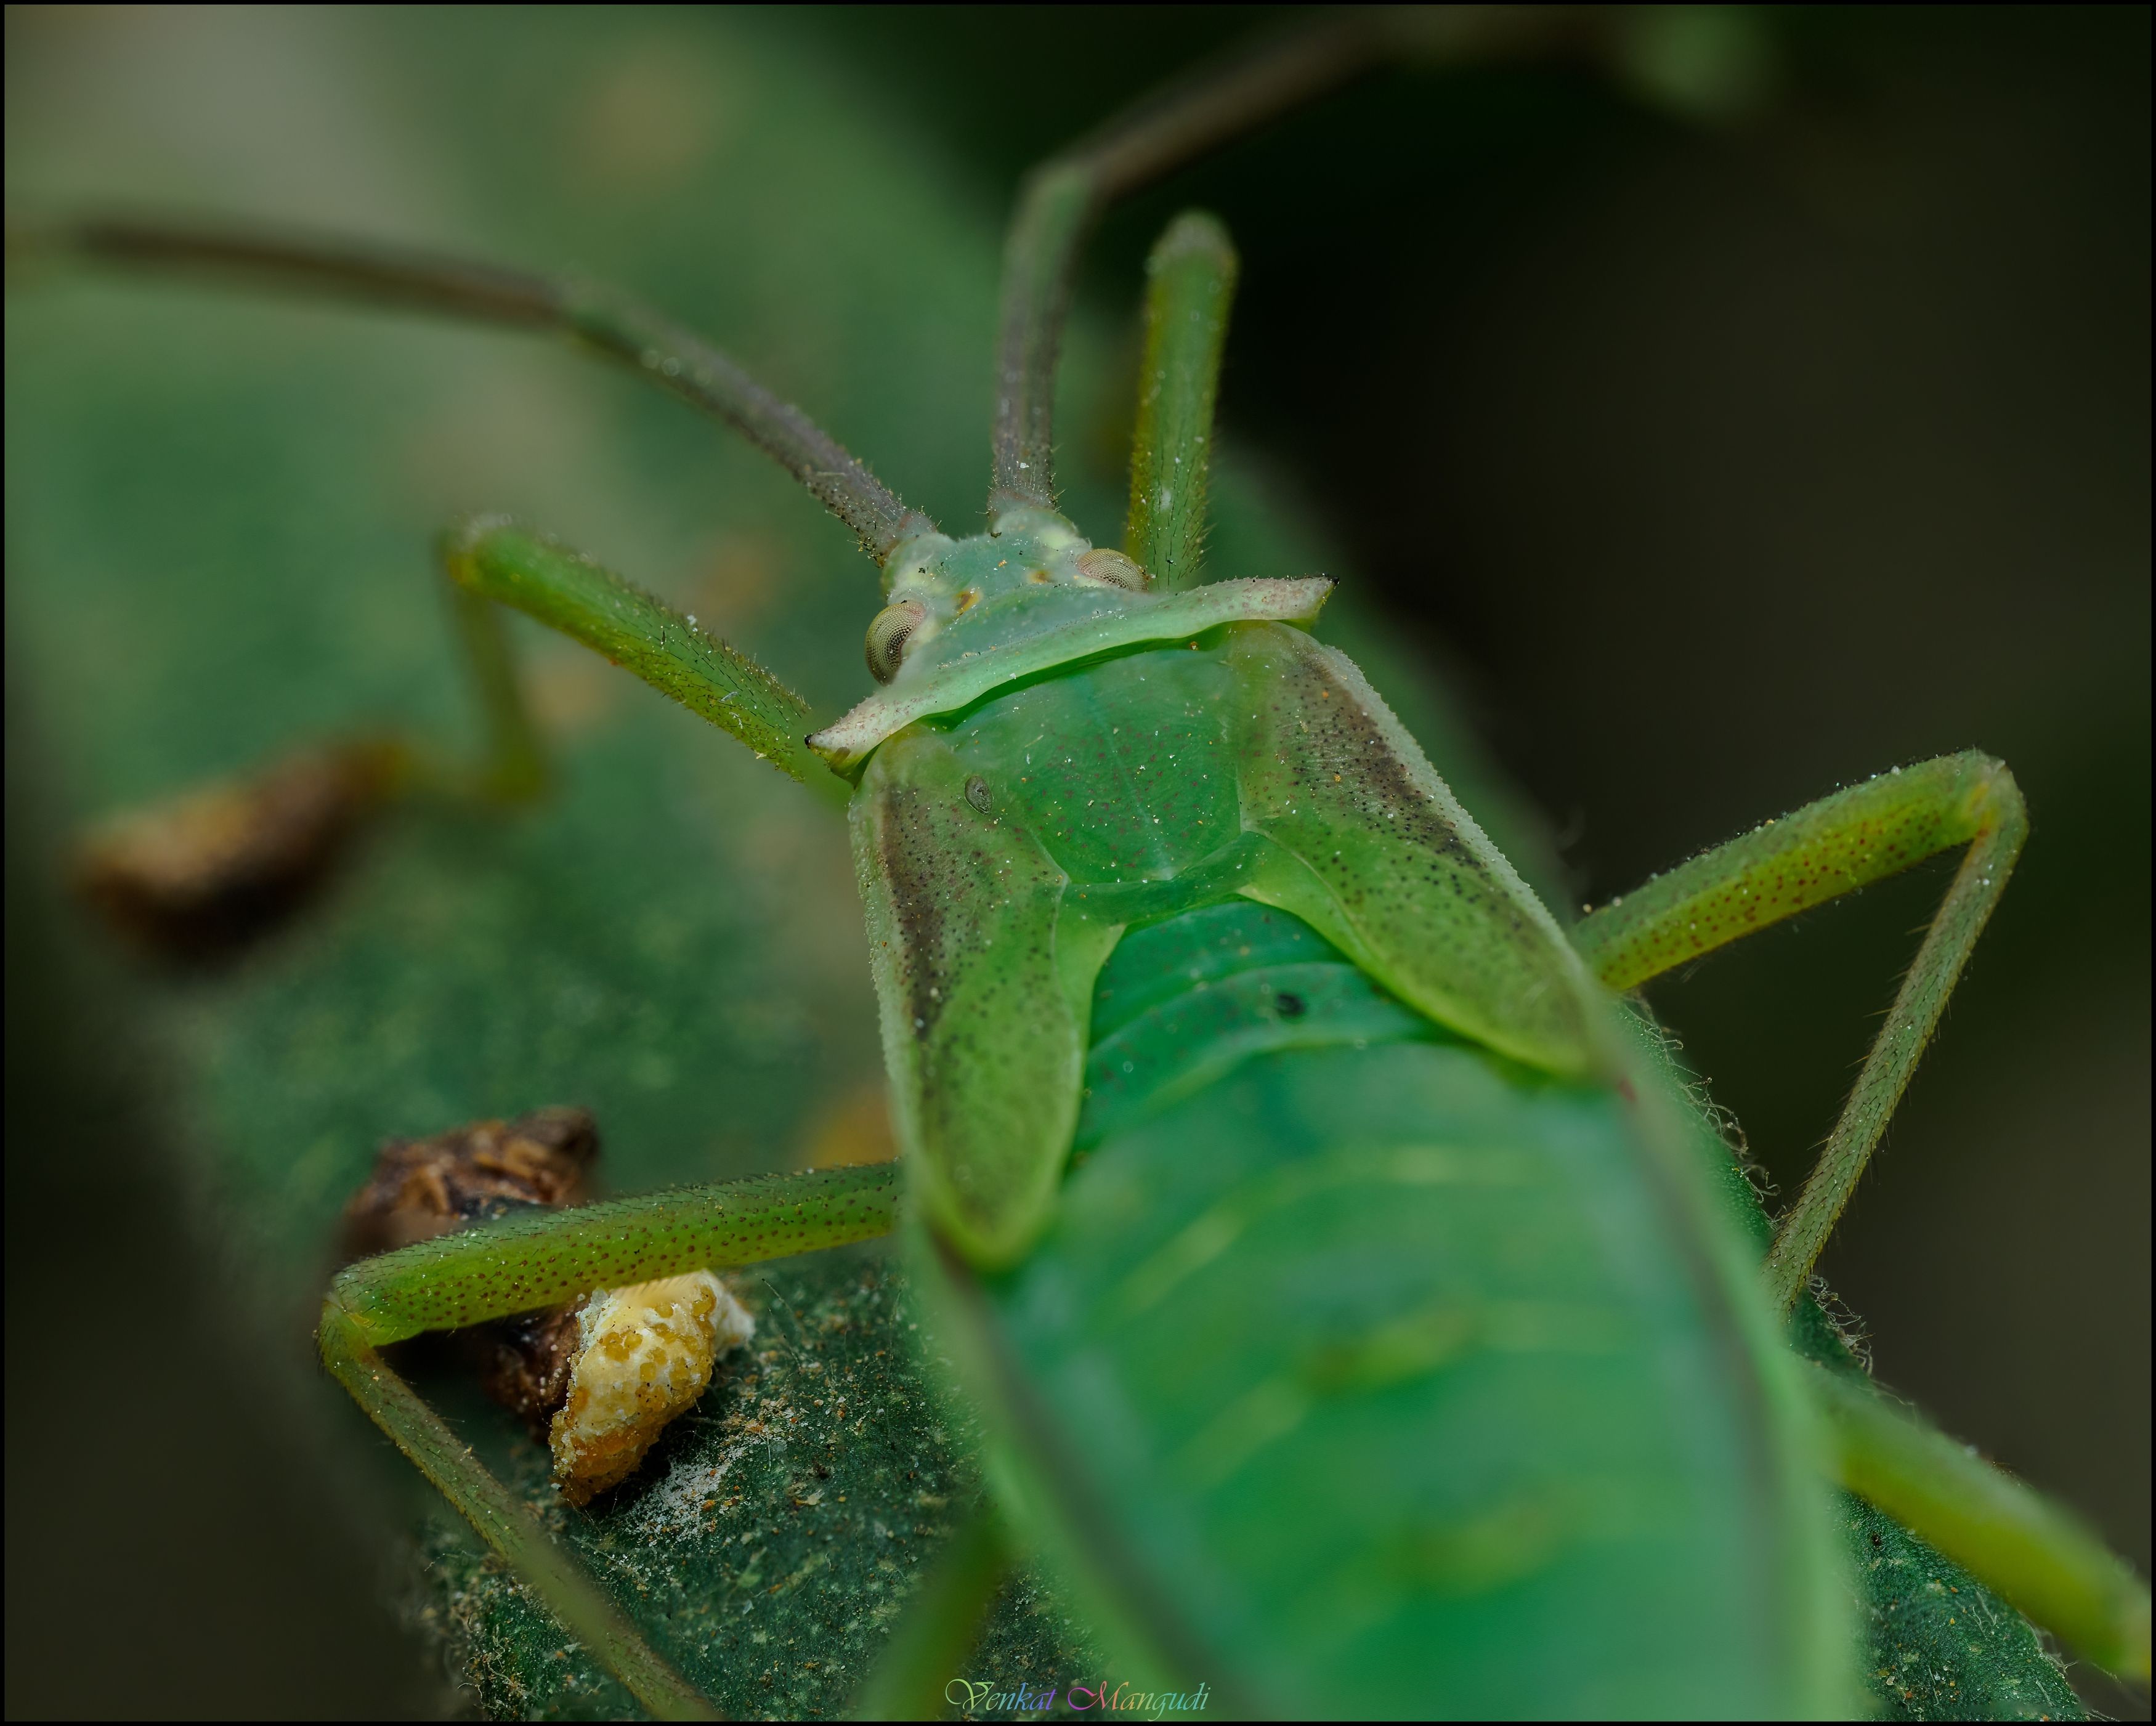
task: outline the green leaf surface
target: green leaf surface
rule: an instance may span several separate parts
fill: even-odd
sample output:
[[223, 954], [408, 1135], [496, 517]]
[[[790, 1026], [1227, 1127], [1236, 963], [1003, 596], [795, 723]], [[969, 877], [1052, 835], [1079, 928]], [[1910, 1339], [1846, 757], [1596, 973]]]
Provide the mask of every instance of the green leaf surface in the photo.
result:
[[[700, 1408], [675, 1425], [640, 1475], [581, 1516], [562, 1508], [538, 1446], [513, 1441], [493, 1446], [495, 1464], [574, 1545], [663, 1651], [730, 1718], [831, 1718], [840, 1714], [941, 1545], [980, 1496], [977, 1431], [916, 1359], [904, 1280], [880, 1254], [827, 1254], [738, 1279], [760, 1324], [753, 1345], [730, 1359]], [[458, 1520], [437, 1514], [424, 1537], [427, 1586], [417, 1610], [449, 1643], [486, 1713], [495, 1717], [617, 1718], [634, 1703], [586, 1653], [565, 1640]], [[1078, 1626], [1039, 1578], [1022, 1571], [1003, 1588], [968, 1672], [951, 1677], [1057, 1688], [1096, 1671], [1097, 1658]]]
[[[2077, 1719], [2087, 1717], [2082, 1705], [2041, 1635], [2021, 1614], [1897, 1522], [1851, 1493], [1837, 1494], [1860, 1605], [1861, 1674], [1880, 1718], [1901, 1720]], [[1802, 1353], [1835, 1370], [1862, 1376], [1866, 1367], [1817, 1300], [1806, 1296], [1793, 1315], [1792, 1338]]]

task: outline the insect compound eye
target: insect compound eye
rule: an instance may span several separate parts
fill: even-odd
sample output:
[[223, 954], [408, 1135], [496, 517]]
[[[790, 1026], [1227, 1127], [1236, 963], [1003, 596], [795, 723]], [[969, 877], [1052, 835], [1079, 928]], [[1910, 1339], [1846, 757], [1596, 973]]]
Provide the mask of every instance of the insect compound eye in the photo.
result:
[[1081, 572], [1092, 579], [1133, 591], [1144, 591], [1149, 587], [1151, 578], [1143, 568], [1122, 552], [1097, 547], [1081, 554], [1075, 561]]
[[879, 682], [890, 682], [901, 666], [906, 646], [926, 619], [926, 608], [917, 600], [904, 600], [885, 608], [871, 621], [865, 637], [865, 658], [868, 670]]

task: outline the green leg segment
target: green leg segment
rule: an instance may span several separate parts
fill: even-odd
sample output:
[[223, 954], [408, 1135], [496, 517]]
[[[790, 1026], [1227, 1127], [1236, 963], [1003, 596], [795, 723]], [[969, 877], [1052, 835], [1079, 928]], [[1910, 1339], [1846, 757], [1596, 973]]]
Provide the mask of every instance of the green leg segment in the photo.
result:
[[992, 1507], [984, 1503], [952, 1537], [909, 1605], [870, 1676], [852, 1704], [852, 1718], [865, 1720], [932, 1720], [957, 1702], [964, 1712], [966, 1698], [952, 1697], [949, 1688], [976, 1640], [1011, 1560], [1005, 1535]]
[[1766, 1263], [1767, 1285], [1779, 1310], [1786, 1313], [1808, 1282], [1815, 1262], [1898, 1102], [1970, 952], [1999, 897], [2026, 834], [2026, 813], [2012, 776], [2001, 763], [1972, 751], [1897, 770], [1834, 795], [1708, 852], [1591, 914], [1573, 931], [1574, 942], [1592, 968], [1611, 988], [1623, 991], [1797, 912], [1901, 871], [1939, 852], [1965, 845], [1969, 850], [1860, 1074], [1853, 1092], [1795, 1205], [1780, 1222]]
[[589, 560], [539, 537], [484, 521], [446, 534], [439, 546], [453, 621], [480, 701], [485, 744], [475, 767], [405, 737], [372, 737], [311, 751], [117, 819], [85, 842], [78, 863], [85, 890], [115, 922], [160, 948], [186, 954], [254, 931], [304, 899], [349, 839], [389, 804], [418, 795], [496, 806], [529, 801], [547, 789], [545, 747], [521, 689], [501, 606], [520, 608], [629, 669], [842, 808], [849, 789], [803, 742], [815, 723], [804, 702], [745, 655]]
[[326, 1305], [318, 1339], [324, 1363], [382, 1430], [540, 1597], [567, 1632], [589, 1646], [656, 1718], [687, 1719], [716, 1718], [700, 1694], [643, 1641], [632, 1625], [563, 1546], [553, 1540], [526, 1508], [478, 1462], [471, 1451], [365, 1340], [361, 1325], [332, 1301]]
[[1203, 213], [1187, 212], [1173, 221], [1150, 255], [1138, 415], [1132, 459], [1131, 497], [1124, 550], [1169, 590], [1196, 585], [1204, 530], [1206, 485], [1220, 362], [1238, 267], [1236, 254], [1222, 225]]
[[997, 398], [990, 514], [1012, 506], [1055, 508], [1053, 413], [1056, 363], [1079, 254], [1091, 224], [1116, 201], [1390, 61], [1400, 59], [1438, 63], [1515, 55], [1573, 40], [1594, 53], [1594, 29], [1558, 9], [1336, 8], [1271, 33], [1247, 49], [1152, 93], [1034, 170], [1024, 182], [1006, 242], [997, 352]]
[[[1769, 1293], [1785, 1312], [1808, 1283], [1814, 1264], [1902, 1094], [1972, 948], [2001, 894], [2027, 831], [2025, 808], [2005, 766], [1973, 751], [1897, 770], [1822, 800], [1707, 853], [1589, 916], [1573, 932], [1576, 945], [1605, 984], [1625, 990], [1777, 922], [1960, 845], [1968, 850], [1815, 1170], [1778, 1230], [1764, 1267]], [[2146, 1677], [2150, 1665], [2148, 1590], [2077, 1521], [1855, 1378], [1807, 1366], [1815, 1401], [1831, 1436], [1836, 1477], [2092, 1659], [2118, 1673]]]
[[480, 1229], [440, 1236], [357, 1262], [335, 1277], [328, 1298], [374, 1346], [550, 1307], [584, 1293], [700, 1270], [742, 1266], [880, 1236], [895, 1227], [899, 1179], [896, 1164], [880, 1164], [755, 1178], [718, 1185], [665, 1192], [555, 1212], [518, 1214]]
[[453, 1328], [559, 1303], [589, 1292], [702, 1269], [725, 1269], [880, 1236], [896, 1226], [899, 1176], [893, 1164], [767, 1177], [555, 1212], [525, 1214], [362, 1261], [338, 1274], [326, 1301], [318, 1340], [324, 1363], [382, 1429], [532, 1588], [571, 1634], [585, 1641], [649, 1710], [660, 1718], [708, 1717], [709, 1705], [650, 1649], [585, 1572], [381, 1358], [378, 1347], [430, 1330]]
[[546, 791], [548, 776], [545, 751], [518, 679], [514, 651], [500, 607], [454, 583], [448, 592], [452, 616], [480, 705], [486, 737], [485, 755], [476, 788], [480, 795], [496, 803], [517, 803], [537, 798]]
[[395, 790], [491, 805], [510, 805], [532, 801], [545, 794], [549, 777], [545, 747], [521, 684], [514, 649], [500, 604], [464, 581], [452, 542], [445, 539], [435, 547], [446, 583], [451, 624], [479, 707], [485, 742], [475, 766], [449, 760], [440, 753], [404, 737], [393, 742], [402, 767]]
[[497, 520], [481, 519], [450, 532], [443, 540], [443, 558], [452, 581], [470, 595], [517, 608], [588, 645], [736, 737], [762, 759], [843, 806], [850, 789], [803, 741], [818, 726], [805, 701], [741, 650], [708, 634], [687, 618], [573, 550]]
[[2112, 1672], [2146, 1682], [2150, 1675], [2150, 1596], [2146, 1585], [2072, 1516], [1871, 1389], [1861, 1378], [1806, 1363], [1802, 1369], [1831, 1437], [1840, 1482], [1988, 1584], [2023, 1613]]
[[1396, 48], [1376, 9], [1345, 8], [1281, 31], [1251, 51], [1151, 95], [1033, 171], [1023, 187], [1006, 243], [998, 346], [998, 388], [990, 512], [1014, 505], [1055, 508], [1053, 421], [1055, 367], [1079, 253], [1095, 220], [1115, 201], [1287, 111], [1328, 93], [1381, 63]]

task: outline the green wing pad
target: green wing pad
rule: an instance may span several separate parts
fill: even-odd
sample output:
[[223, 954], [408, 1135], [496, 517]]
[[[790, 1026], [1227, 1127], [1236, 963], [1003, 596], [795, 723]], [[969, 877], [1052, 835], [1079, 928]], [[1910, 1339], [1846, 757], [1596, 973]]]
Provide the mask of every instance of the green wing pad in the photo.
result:
[[850, 808], [854, 855], [868, 921], [896, 1131], [933, 1223], [974, 1264], [1006, 1265], [1024, 1250], [1045, 1220], [1075, 1123], [1086, 1025], [1064, 987], [1055, 953], [1056, 927], [1067, 879], [1012, 808], [998, 807], [979, 778], [969, 776], [941, 732], [917, 725], [888, 740], [874, 757]]
[[1443, 1025], [1532, 1066], [1566, 1074], [1589, 1066], [1589, 991], [1583, 969], [1553, 918], [1454, 798], [1422, 753], [1350, 660], [1296, 629], [1259, 624], [1233, 632], [1243, 825], [1271, 840], [1291, 858], [1241, 891], [1305, 918], [1389, 989]]

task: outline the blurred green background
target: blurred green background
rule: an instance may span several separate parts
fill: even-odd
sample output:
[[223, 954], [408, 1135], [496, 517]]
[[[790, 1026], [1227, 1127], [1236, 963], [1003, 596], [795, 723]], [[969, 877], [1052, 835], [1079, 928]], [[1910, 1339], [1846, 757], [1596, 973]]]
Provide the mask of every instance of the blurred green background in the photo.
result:
[[[1224, 446], [1346, 581], [1471, 710], [1500, 761], [1548, 816], [1578, 901], [1596, 900], [1762, 818], [1898, 761], [1977, 744], [2014, 765], [2035, 822], [2017, 881], [1824, 1271], [1872, 1331], [1881, 1376], [2148, 1560], [2148, 17], [2123, 10], [1774, 14], [1774, 98], [1748, 121], [1703, 131], [1565, 69], [1388, 74], [1113, 215], [1088, 264], [1063, 429], [1081, 521], [1110, 538], [1143, 248], [1183, 203], [1218, 210], [1245, 255], [1223, 401]], [[549, 526], [750, 642], [827, 708], [855, 695], [869, 569], [782, 478], [663, 401], [521, 340], [149, 288], [65, 284], [10, 293], [8, 492], [8, 1709], [10, 1713], [433, 1712], [447, 1692], [389, 1608], [399, 1482], [304, 1371], [304, 1301], [325, 1262], [315, 1230], [380, 1136], [572, 1095], [600, 1107], [617, 1185], [798, 1155], [869, 1079], [874, 1033], [842, 843], [801, 798], [642, 692], [542, 646], [543, 702], [570, 738], [563, 806], [506, 835], [438, 822], [393, 833], [345, 881], [321, 923], [208, 983], [149, 977], [85, 928], [56, 889], [59, 837], [84, 817], [365, 715], [462, 723], [423, 547], [456, 510], [503, 507]], [[8, 208], [97, 202], [273, 218], [616, 278], [732, 347], [951, 527], [971, 521], [984, 475], [996, 231], [1024, 163], [1267, 14], [1239, 8], [667, 14], [9, 12]], [[1653, 995], [1785, 1190], [1801, 1177], [1943, 881], [1936, 868], [1772, 934]]]

